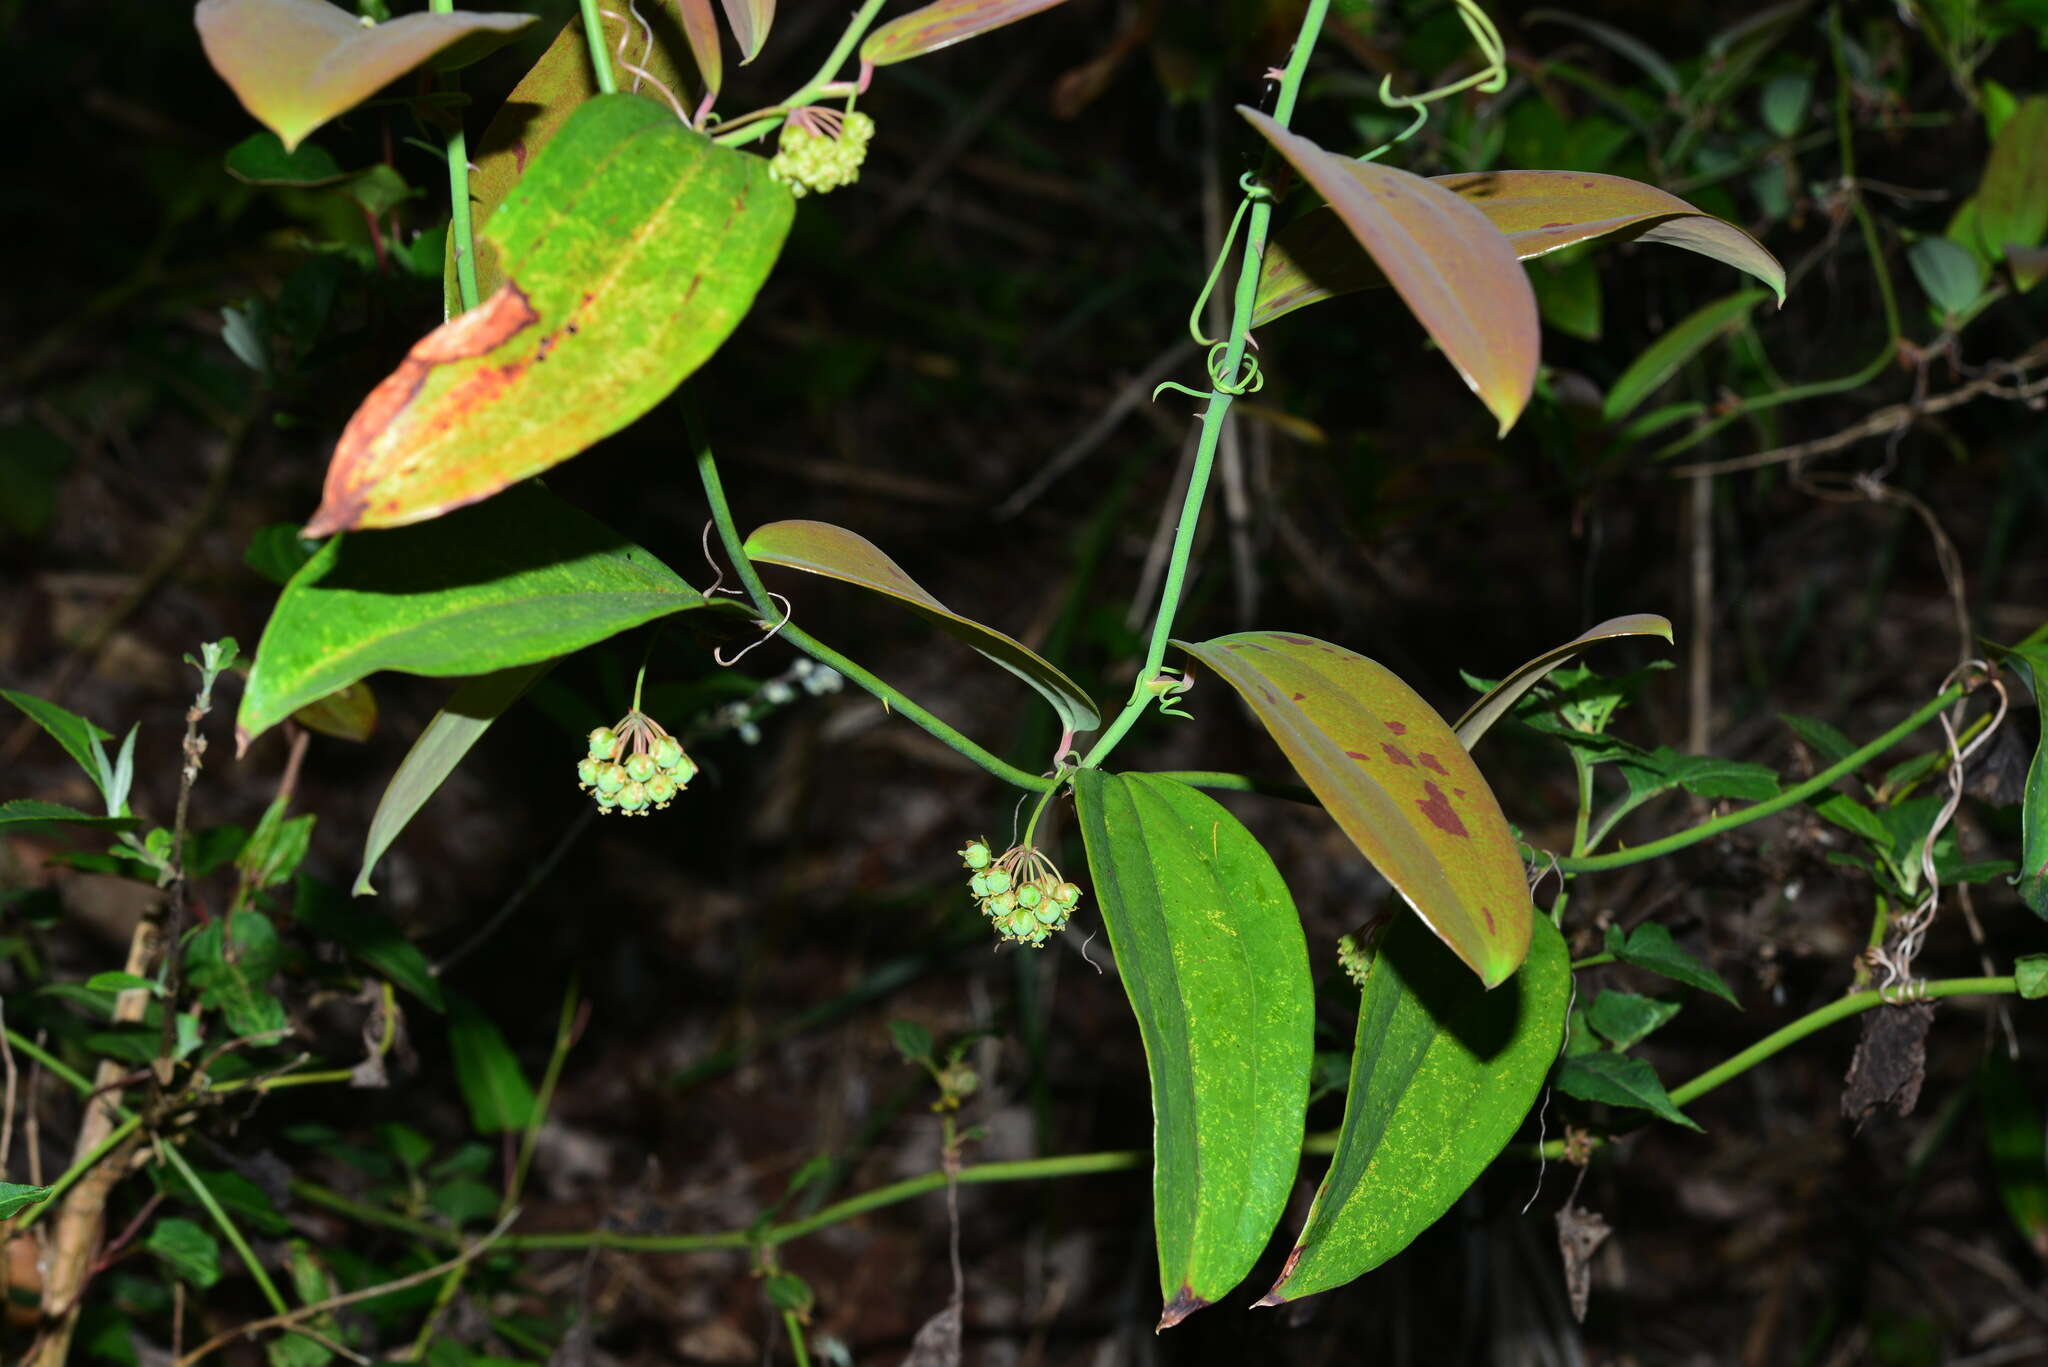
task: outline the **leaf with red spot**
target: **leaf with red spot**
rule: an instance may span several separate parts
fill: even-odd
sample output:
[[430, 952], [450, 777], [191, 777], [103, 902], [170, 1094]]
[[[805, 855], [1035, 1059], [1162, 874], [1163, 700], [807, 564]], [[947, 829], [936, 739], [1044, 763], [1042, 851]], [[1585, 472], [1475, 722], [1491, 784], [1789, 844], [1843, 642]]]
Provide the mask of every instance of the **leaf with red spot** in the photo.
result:
[[938, 0], [893, 20], [872, 32], [860, 46], [863, 62], [880, 67], [935, 52], [1058, 5], [1065, 0]]
[[1454, 953], [1491, 988], [1511, 975], [1527, 951], [1530, 935], [1530, 900], [1518, 846], [1487, 783], [1448, 724], [1400, 679], [1371, 659], [1309, 637], [1263, 630], [1178, 645], [1234, 687], [1272, 735], [1295, 769], [1351, 840]]
[[1028, 684], [1051, 704], [1069, 730], [1077, 734], [1100, 727], [1100, 712], [1086, 693], [1054, 665], [1010, 636], [952, 611], [918, 584], [884, 551], [852, 531], [821, 521], [791, 520], [765, 524], [752, 533], [744, 547], [750, 559], [782, 565], [841, 580], [897, 600]]
[[[1660, 242], [1703, 255], [1746, 272], [1774, 288], [1782, 304], [1785, 291], [1784, 266], [1749, 233], [1662, 190], [1628, 178], [1597, 173], [1553, 170], [1505, 170], [1430, 177], [1430, 181], [1473, 204], [1508, 240], [1517, 257], [1526, 261], [1580, 242], [1602, 239]], [[1387, 278], [1363, 249], [1335, 210], [1327, 205], [1307, 213], [1274, 235], [1263, 260], [1252, 324], [1257, 327], [1319, 300], [1388, 284]], [[1345, 161], [1344, 168], [1354, 172], [1371, 164]]]
[[1458, 194], [1413, 173], [1333, 155], [1255, 110], [1240, 106], [1238, 111], [1322, 194], [1354, 239], [1368, 253], [1407, 306], [1506, 432], [1528, 403], [1540, 357], [1540, 333], [1535, 296], [1513, 246], [1479, 208]]
[[1670, 621], [1656, 614], [1632, 614], [1605, 621], [1520, 666], [1471, 705], [1454, 725], [1455, 734], [1468, 751], [1530, 688], [1592, 643], [1625, 636], [1660, 636], [1669, 643], [1673, 638]]
[[488, 496], [571, 457], [642, 415], [706, 360], [745, 315], [778, 254], [793, 215], [793, 199], [769, 178], [763, 159], [722, 147], [679, 123], [665, 105], [619, 93], [583, 104], [527, 171], [485, 231], [500, 251], [505, 281], [486, 301], [423, 338], [399, 367], [366, 398], [344, 430], [329, 467], [321, 506], [305, 530], [307, 535], [420, 522]]

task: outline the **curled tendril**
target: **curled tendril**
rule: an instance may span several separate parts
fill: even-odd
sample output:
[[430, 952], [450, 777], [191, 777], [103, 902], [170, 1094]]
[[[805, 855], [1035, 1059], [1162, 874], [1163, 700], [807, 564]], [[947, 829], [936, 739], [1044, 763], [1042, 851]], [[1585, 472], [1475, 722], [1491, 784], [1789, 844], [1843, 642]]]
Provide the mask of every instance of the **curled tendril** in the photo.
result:
[[723, 652], [723, 646], [713, 650], [713, 658], [721, 667], [730, 667], [737, 664], [746, 654], [773, 639], [791, 619], [792, 607], [789, 599], [782, 595], [771, 592], [768, 597], [782, 605], [783, 617], [771, 625], [757, 623], [765, 633], [761, 640], [749, 643], [727, 659]]
[[1181, 671], [1163, 665], [1158, 674], [1144, 683], [1141, 688], [1157, 700], [1159, 712], [1163, 715], [1192, 720], [1192, 715], [1179, 708], [1180, 696], [1192, 689], [1194, 682], [1192, 677], [1182, 675]]
[[1257, 358], [1247, 354], [1241, 356], [1240, 363], [1244, 368], [1241, 377], [1234, 377], [1220, 368], [1227, 359], [1228, 343], [1216, 342], [1210, 349], [1206, 364], [1215, 392], [1236, 396], [1259, 391], [1263, 386], [1264, 380]]
[[1152, 400], [1156, 401], [1161, 393], [1173, 391], [1198, 399], [1206, 399], [1212, 396], [1208, 392], [1194, 389], [1177, 381], [1165, 381], [1156, 386], [1152, 394]]
[[1508, 79], [1505, 44], [1498, 30], [1476, 0], [1454, 0], [1455, 7], [1469, 34], [1487, 62], [1480, 70], [1455, 82], [1410, 96], [1400, 96], [1394, 92], [1391, 76], [1383, 77], [1378, 94], [1382, 103], [1390, 109], [1413, 109], [1414, 118], [1409, 127], [1383, 145], [1359, 157], [1360, 161], [1372, 161], [1411, 137], [1427, 123], [1428, 105], [1473, 89], [1490, 94], [1504, 90]]
[[1212, 346], [1221, 344], [1206, 335], [1201, 326], [1201, 318], [1231, 256], [1231, 249], [1244, 217], [1253, 202], [1253, 198], [1248, 191], [1245, 198], [1241, 199], [1224, 237], [1212, 268], [1193, 304], [1188, 319], [1189, 333], [1198, 346]]
[[634, 89], [636, 93], [643, 82], [652, 86], [661, 94], [681, 122], [690, 126], [692, 118], [673, 91], [644, 65], [650, 58], [655, 43], [652, 29], [631, 0], [627, 0], [627, 9], [633, 22], [640, 29], [644, 39], [643, 49], [638, 64], [627, 58], [626, 50], [631, 31], [625, 28], [627, 18], [610, 9], [601, 10], [600, 14], [618, 21], [622, 28], [614, 59], [619, 66], [634, 77]]

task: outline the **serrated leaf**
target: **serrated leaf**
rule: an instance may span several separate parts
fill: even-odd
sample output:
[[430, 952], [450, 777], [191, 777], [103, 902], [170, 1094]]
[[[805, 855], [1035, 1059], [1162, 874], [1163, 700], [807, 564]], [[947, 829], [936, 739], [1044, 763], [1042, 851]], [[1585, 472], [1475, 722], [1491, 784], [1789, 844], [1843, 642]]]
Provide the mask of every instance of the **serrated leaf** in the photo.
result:
[[1835, 825], [1869, 842], [1879, 850], [1887, 854], [1892, 853], [1892, 834], [1885, 822], [1868, 807], [1843, 793], [1830, 792], [1810, 803], [1815, 814]]
[[199, 0], [193, 17], [208, 60], [253, 117], [277, 134], [287, 152], [295, 148], [310, 132], [431, 59], [444, 68], [472, 61], [513, 38], [535, 19], [529, 14], [413, 13], [368, 27], [354, 15], [322, 0]]
[[881, 67], [931, 53], [1057, 6], [1065, 0], [937, 0], [896, 18], [874, 30], [861, 44], [860, 54], [864, 62]]
[[1661, 1118], [1699, 1132], [1701, 1127], [1677, 1109], [1648, 1061], [1609, 1052], [1581, 1054], [1564, 1060], [1557, 1072], [1557, 1087], [1565, 1093], [1583, 1100], [1650, 1111]]
[[1402, 914], [1385, 933], [1360, 1002], [1347, 1104], [1334, 1157], [1280, 1277], [1260, 1304], [1274, 1305], [1341, 1285], [1386, 1261], [1437, 1220], [1495, 1158], [1529, 1112], [1562, 1042], [1571, 978], [1565, 942], [1548, 920], [1539, 916], [1522, 969], [1496, 990], [1485, 991], [1418, 921]]
[[[1747, 232], [1657, 188], [1627, 178], [1591, 172], [1547, 170], [1502, 170], [1431, 177], [1430, 182], [1470, 202], [1506, 237], [1515, 256], [1525, 261], [1578, 243], [1599, 240], [1662, 242], [1740, 269], [1768, 285], [1783, 302], [1786, 272], [1776, 258]], [[1386, 276], [1358, 246], [1335, 212], [1327, 206], [1309, 212], [1274, 235], [1262, 264], [1253, 321], [1256, 327], [1321, 299], [1387, 284]]]
[[282, 949], [272, 922], [262, 912], [244, 909], [227, 918], [217, 918], [199, 929], [188, 942], [185, 953], [186, 980], [205, 1005], [220, 1010], [230, 1030], [238, 1037], [274, 1035], [288, 1025], [284, 1006], [268, 989], [282, 962]]
[[744, 545], [749, 558], [834, 578], [894, 599], [1030, 685], [1051, 705], [1069, 730], [1078, 734], [1100, 727], [1100, 714], [1087, 694], [1061, 671], [1014, 638], [954, 612], [910, 578], [892, 558], [858, 534], [822, 521], [791, 520], [767, 524], [753, 531]]
[[2029, 248], [2040, 245], [2048, 230], [2048, 178], [2042, 175], [2042, 167], [2048, 164], [2048, 95], [2031, 95], [2024, 99], [2000, 130], [1990, 150], [1976, 197], [1976, 228], [1986, 252], [1993, 260], [2002, 257], [2009, 244]]
[[1657, 614], [1632, 614], [1603, 621], [1569, 641], [1525, 662], [1471, 705], [1452, 727], [1461, 743], [1468, 751], [1518, 700], [1545, 677], [1594, 642], [1629, 636], [1658, 636], [1670, 643], [1673, 638], [1669, 620]]
[[1627, 416], [1671, 380], [1687, 364], [1723, 336], [1744, 324], [1755, 306], [1769, 296], [1767, 290], [1743, 290], [1703, 306], [1679, 322], [1650, 345], [1616, 379], [1603, 404], [1603, 418], [1612, 424]]
[[1197, 644], [1174, 642], [1232, 686], [1257, 715], [1303, 780], [1361, 852], [1460, 958], [1490, 987], [1504, 981], [1520, 963], [1530, 940], [1531, 905], [1518, 845], [1490, 788], [1451, 728], [1410, 688], [1377, 662], [1310, 637], [1270, 631], [1242, 633]]
[[17, 799], [0, 803], [0, 828], [62, 823], [97, 827], [105, 829], [131, 829], [139, 824], [136, 818], [96, 816], [57, 804], [31, 799]]
[[1166, 1328], [1225, 1294], [1250, 1270], [1283, 1212], [1299, 1159], [1312, 1057], [1313, 989], [1302, 930], [1287, 888], [1263, 848], [1221, 805], [1190, 787], [1156, 775], [1110, 775], [1091, 767], [1075, 777], [1076, 809], [1102, 918], [1144, 1042], [1153, 1097], [1155, 1223]]
[[1336, 157], [1257, 111], [1239, 105], [1239, 111], [1323, 197], [1497, 421], [1503, 435], [1527, 405], [1540, 357], [1540, 329], [1534, 296], [1515, 249], [1481, 211], [1468, 200], [1424, 178], [1393, 168]]
[[1605, 938], [1605, 949], [1620, 961], [1670, 979], [1714, 994], [1739, 1007], [1736, 997], [1724, 980], [1673, 940], [1668, 929], [1651, 921], [1640, 926], [1630, 935], [1618, 927], [1610, 927]]
[[166, 1217], [155, 1220], [144, 1242], [144, 1248], [161, 1261], [182, 1280], [203, 1290], [212, 1286], [220, 1279], [219, 1252], [215, 1238], [209, 1231], [192, 1221], [178, 1217]]
[[485, 1135], [521, 1130], [529, 1123], [536, 1103], [534, 1094], [500, 1029], [467, 998], [450, 992], [446, 999], [453, 1059], [458, 1081], [476, 1132]]
[[350, 535], [328, 543], [293, 579], [281, 596], [259, 644], [236, 722], [241, 746], [303, 705], [380, 669], [440, 677], [478, 674], [552, 659], [671, 613], [702, 606], [704, 598], [651, 554], [537, 486], [522, 486], [429, 527]]
[[727, 20], [741, 54], [741, 66], [750, 63], [759, 53], [765, 43], [772, 25], [775, 12], [775, 0], [721, 0]]
[[373, 869], [410, 821], [486, 731], [552, 664], [545, 660], [466, 680], [427, 724], [384, 789], [366, 835], [362, 859], [351, 895], [358, 897], [376, 894], [369, 880]]
[[437, 1011], [445, 1007], [440, 984], [427, 959], [390, 918], [368, 906], [347, 900], [335, 889], [313, 877], [301, 876], [297, 883], [292, 919], [308, 931], [343, 946], [351, 955], [394, 984], [405, 989]]
[[1816, 752], [1828, 767], [1848, 758], [1858, 748], [1839, 729], [1823, 721], [1794, 714], [1779, 714], [1779, 718]]
[[505, 280], [486, 300], [428, 334], [358, 408], [337, 444], [308, 536], [418, 522], [482, 499], [561, 462], [632, 422], [668, 395], [717, 350], [747, 312], [781, 249], [795, 203], [759, 157], [715, 144], [651, 99], [616, 93], [597, 97], [578, 108], [520, 179], [483, 232], [498, 247]]
[[1622, 991], [1608, 990], [1600, 993], [1594, 1000], [1587, 1017], [1590, 1028], [1606, 1039], [1617, 1050], [1625, 1051], [1663, 1026], [1682, 1009], [1680, 1004]]
[[0, 695], [35, 722], [63, 747], [97, 788], [105, 795], [98, 763], [94, 754], [93, 740], [112, 740], [112, 735], [89, 721], [55, 704], [24, 693], [0, 689]]
[[0, 1181], [0, 1220], [8, 1219], [30, 1206], [47, 1199], [53, 1189], [47, 1186], [38, 1186]]
[[266, 129], [251, 135], [229, 151], [225, 159], [225, 168], [234, 179], [253, 185], [311, 187], [333, 184], [346, 174], [326, 149], [305, 142], [290, 151], [286, 149], [276, 133]]

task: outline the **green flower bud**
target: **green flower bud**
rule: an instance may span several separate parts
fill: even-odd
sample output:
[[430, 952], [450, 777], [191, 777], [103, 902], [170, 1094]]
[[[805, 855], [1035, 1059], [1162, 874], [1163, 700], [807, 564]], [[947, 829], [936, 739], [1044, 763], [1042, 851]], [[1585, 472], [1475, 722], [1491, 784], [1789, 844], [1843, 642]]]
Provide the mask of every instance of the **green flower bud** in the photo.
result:
[[616, 797], [605, 793], [600, 790], [595, 795], [595, 800], [601, 812], [608, 813], [616, 807], [617, 803]]
[[644, 783], [647, 795], [658, 808], [665, 808], [676, 794], [677, 789], [674, 781], [668, 774], [658, 773]]
[[597, 727], [588, 736], [588, 753], [591, 759], [608, 760], [614, 757], [619, 744], [619, 737], [610, 727]]
[[1072, 908], [1078, 901], [1082, 891], [1071, 882], [1062, 882], [1054, 888], [1052, 895], [1054, 901], [1063, 907]]
[[1020, 939], [1029, 939], [1040, 930], [1035, 915], [1027, 911], [1019, 910], [1009, 918], [1009, 929], [1011, 934]]
[[1037, 907], [1044, 898], [1044, 893], [1036, 883], [1028, 883], [1017, 890], [1017, 898], [1019, 905], [1028, 909]]
[[972, 870], [983, 870], [988, 868], [992, 858], [991, 853], [985, 842], [973, 841], [959, 852], [965, 866]]
[[617, 801], [621, 810], [630, 813], [640, 812], [648, 806], [649, 800], [647, 791], [644, 785], [638, 782], [629, 782], [618, 792]]
[[685, 759], [683, 748], [673, 738], [665, 736], [656, 742], [651, 752], [654, 763], [661, 769], [672, 771], [678, 768]]
[[1057, 928], [1064, 924], [1067, 917], [1066, 911], [1054, 904], [1044, 904], [1036, 908], [1035, 916], [1041, 924], [1049, 928]]
[[626, 759], [624, 766], [630, 779], [643, 784], [655, 774], [657, 767], [655, 761], [646, 753], [635, 753]]
[[600, 770], [602, 766], [599, 760], [592, 758], [586, 758], [578, 762], [577, 772], [580, 787], [587, 790], [596, 786]]
[[1012, 879], [1010, 873], [1000, 868], [996, 868], [988, 871], [985, 877], [988, 889], [993, 894], [1006, 892], [1012, 885]]
[[624, 767], [614, 762], [601, 765], [595, 785], [600, 794], [614, 797], [628, 784], [629, 776]]
[[977, 873], [970, 878], [969, 885], [971, 893], [978, 899], [985, 898], [990, 895], [987, 887], [985, 875]]
[[990, 897], [988, 903], [992, 914], [1007, 917], [1018, 909], [1016, 893], [1005, 891]]

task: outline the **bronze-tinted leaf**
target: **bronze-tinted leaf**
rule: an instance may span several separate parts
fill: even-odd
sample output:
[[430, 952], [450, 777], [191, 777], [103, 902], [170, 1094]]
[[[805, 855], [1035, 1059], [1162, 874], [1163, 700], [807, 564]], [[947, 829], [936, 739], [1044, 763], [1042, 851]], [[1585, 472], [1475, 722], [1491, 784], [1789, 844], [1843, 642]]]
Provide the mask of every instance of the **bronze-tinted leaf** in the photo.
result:
[[828, 576], [894, 598], [1030, 685], [1052, 705], [1067, 728], [1077, 733], [1099, 728], [1101, 718], [1091, 698], [1060, 670], [1015, 639], [954, 612], [921, 587], [882, 550], [856, 533], [822, 521], [790, 520], [763, 525], [746, 540], [748, 558]]
[[1479, 209], [1463, 197], [1412, 173], [1332, 155], [1255, 110], [1240, 106], [1240, 111], [1323, 197], [1373, 261], [1506, 432], [1527, 404], [1541, 356], [1537, 303], [1515, 249]]
[[741, 53], [741, 66], [751, 62], [758, 54], [766, 40], [774, 18], [776, 0], [723, 0], [723, 7]]
[[[1627, 178], [1596, 173], [1547, 170], [1505, 170], [1434, 177], [1430, 181], [1473, 203], [1508, 239], [1518, 257], [1527, 260], [1579, 242], [1608, 238], [1660, 242], [1693, 251], [1743, 270], [1770, 286], [1783, 302], [1786, 275], [1779, 261], [1750, 234], [1659, 189]], [[1306, 214], [1276, 234], [1265, 254], [1253, 320], [1256, 327], [1318, 300], [1387, 283], [1384, 274], [1360, 248], [1336, 212], [1327, 205]]]
[[1398, 677], [1370, 659], [1307, 636], [1261, 630], [1180, 646], [1237, 690], [1349, 838], [1442, 940], [1491, 988], [1511, 976], [1529, 948], [1531, 903], [1516, 841], [1487, 783], [1450, 727]]
[[253, 117], [278, 134], [287, 152], [322, 124], [358, 104], [389, 83], [431, 59], [456, 55], [473, 60], [535, 21], [531, 14], [413, 13], [367, 28], [352, 14], [322, 0], [198, 0], [194, 18], [208, 60]]
[[925, 55], [1014, 22], [1059, 4], [1064, 0], [937, 0], [930, 4], [895, 19], [872, 32], [862, 43], [861, 54], [863, 61], [879, 67]]
[[681, 25], [706, 94], [714, 97], [722, 87], [722, 57], [719, 32], [711, 0], [679, 0]]

